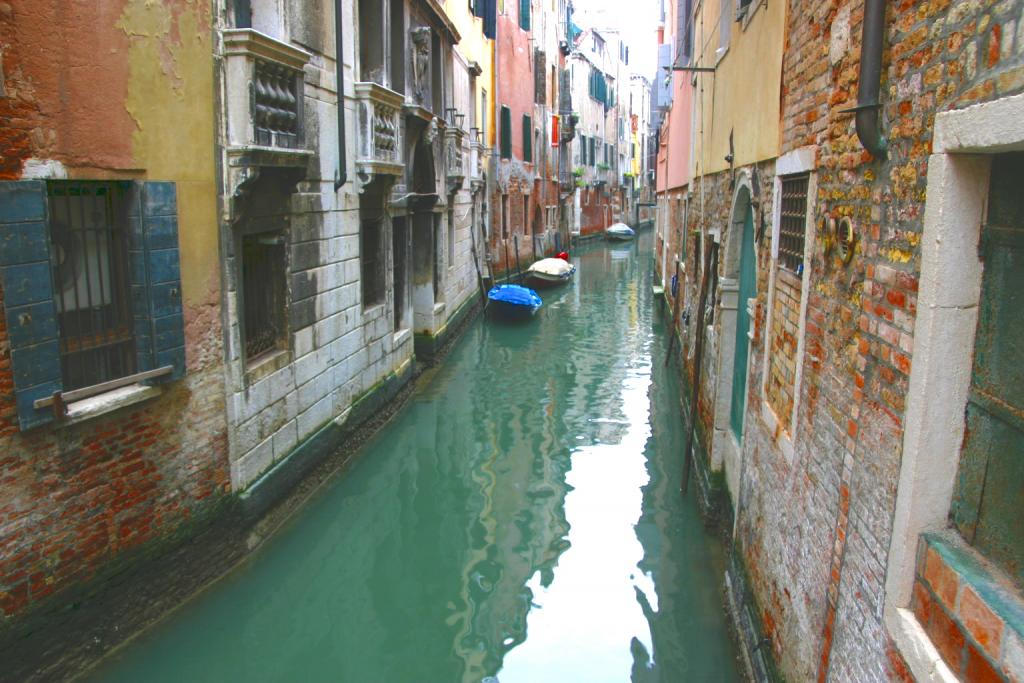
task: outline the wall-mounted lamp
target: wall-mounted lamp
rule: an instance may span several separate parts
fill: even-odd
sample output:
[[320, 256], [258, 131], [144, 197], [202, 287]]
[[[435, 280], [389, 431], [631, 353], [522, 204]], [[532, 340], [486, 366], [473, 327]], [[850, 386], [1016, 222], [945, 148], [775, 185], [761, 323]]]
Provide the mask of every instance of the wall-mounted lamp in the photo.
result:
[[462, 130], [465, 119], [465, 114], [461, 113], [455, 113], [456, 125], [455, 123], [457, 129]]

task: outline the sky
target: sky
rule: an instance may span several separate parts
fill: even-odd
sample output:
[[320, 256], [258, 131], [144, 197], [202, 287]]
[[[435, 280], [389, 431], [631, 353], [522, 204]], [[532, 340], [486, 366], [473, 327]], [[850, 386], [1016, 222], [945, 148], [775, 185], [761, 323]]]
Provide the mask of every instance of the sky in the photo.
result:
[[576, 22], [580, 27], [610, 30], [617, 30], [630, 48], [630, 67], [635, 72], [651, 78], [656, 68], [657, 60], [656, 30], [659, 19], [660, 0], [573, 0]]

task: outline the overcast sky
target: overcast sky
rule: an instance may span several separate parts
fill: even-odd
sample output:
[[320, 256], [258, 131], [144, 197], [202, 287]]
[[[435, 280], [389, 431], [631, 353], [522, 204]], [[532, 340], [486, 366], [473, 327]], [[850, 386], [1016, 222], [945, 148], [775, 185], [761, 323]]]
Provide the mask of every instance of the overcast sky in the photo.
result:
[[656, 30], [659, 19], [660, 0], [573, 0], [577, 23], [582, 27], [591, 27], [608, 31], [617, 29], [624, 40], [630, 47], [630, 66], [633, 71], [649, 78], [653, 77], [657, 62]]

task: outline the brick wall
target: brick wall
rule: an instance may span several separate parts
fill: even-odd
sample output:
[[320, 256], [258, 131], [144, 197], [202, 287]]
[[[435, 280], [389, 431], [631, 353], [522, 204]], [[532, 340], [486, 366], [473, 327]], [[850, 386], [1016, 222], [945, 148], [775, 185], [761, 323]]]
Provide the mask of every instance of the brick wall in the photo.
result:
[[928, 535], [920, 540], [912, 604], [915, 615], [948, 666], [961, 680], [1001, 682], [1024, 680], [1024, 643], [1017, 615], [1021, 614], [1024, 606], [1012, 590], [1008, 590], [988, 572], [985, 563], [952, 536]]
[[[873, 160], [856, 139], [852, 117], [839, 111], [856, 103], [863, 2], [793, 0], [790, 7], [783, 75], [783, 153], [808, 145], [817, 146], [817, 199], [814, 219], [849, 216], [856, 226], [858, 243], [852, 263], [844, 267], [834, 253], [824, 254], [820, 238], [812, 251], [803, 380], [799, 387], [801, 407], [794, 433], [791, 459], [761, 419], [757, 392], [750, 391], [737, 538], [777, 661], [788, 678], [867, 681], [896, 679], [906, 674], [883, 626], [884, 584], [900, 463], [904, 413], [913, 349], [924, 195], [935, 113], [1020, 92], [1024, 87], [1024, 2], [970, 1], [889, 2], [882, 89], [884, 127], [890, 143], [888, 160]], [[752, 364], [750, 387], [764, 381], [757, 364]]]
[[775, 276], [769, 349], [769, 373], [765, 386], [767, 400], [782, 428], [788, 432], [793, 410], [793, 400], [796, 375], [798, 338], [802, 296], [802, 283], [798, 275], [783, 268], [777, 268]]
[[[204, 514], [229, 490], [222, 367], [216, 355], [198, 368], [192, 361], [186, 378], [165, 386], [164, 395], [83, 423], [62, 427], [42, 427], [23, 433], [18, 428], [6, 328], [0, 320], [0, 386], [7, 388], [0, 395], [0, 544], [0, 622], [20, 614], [63, 589], [85, 582], [148, 544], [158, 542]], [[201, 330], [195, 325], [187, 351], [191, 360], [195, 349], [219, 345], [219, 323]]]

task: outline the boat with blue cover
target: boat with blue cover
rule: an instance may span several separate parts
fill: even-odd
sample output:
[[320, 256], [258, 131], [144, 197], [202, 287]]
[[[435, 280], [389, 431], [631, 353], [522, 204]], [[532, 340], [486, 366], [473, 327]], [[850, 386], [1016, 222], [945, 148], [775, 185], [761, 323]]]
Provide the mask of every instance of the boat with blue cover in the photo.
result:
[[605, 232], [605, 235], [608, 240], [617, 241], [628, 241], [634, 239], [636, 234], [634, 230], [622, 222], [616, 223], [608, 227]]
[[542, 300], [535, 291], [529, 288], [513, 284], [504, 284], [493, 287], [488, 293], [489, 307], [494, 315], [511, 320], [520, 320], [532, 317], [542, 305]]

